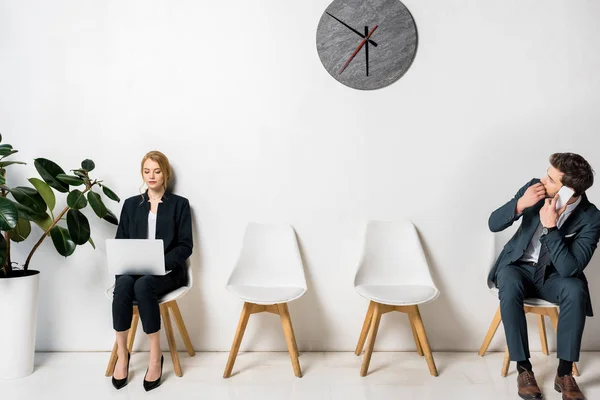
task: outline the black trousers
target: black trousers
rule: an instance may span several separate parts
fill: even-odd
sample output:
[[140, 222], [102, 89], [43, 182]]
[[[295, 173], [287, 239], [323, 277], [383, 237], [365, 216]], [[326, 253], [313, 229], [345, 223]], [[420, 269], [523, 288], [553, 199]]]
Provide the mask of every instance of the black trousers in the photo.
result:
[[163, 276], [143, 275], [117, 275], [116, 278], [112, 307], [113, 321], [113, 327], [118, 333], [130, 329], [133, 313], [133, 308], [134, 302], [137, 304], [144, 331], [147, 334], [158, 332], [161, 326], [160, 309], [158, 300], [161, 296], [187, 284], [183, 268], [177, 267], [167, 274]]
[[525, 298], [536, 297], [554, 303], [558, 303], [560, 308], [557, 338], [557, 356], [561, 359], [574, 362], [579, 360], [580, 347], [586, 318], [587, 294], [585, 284], [582, 280], [572, 277], [562, 278], [551, 265], [543, 282], [534, 283], [535, 266], [517, 262], [501, 269], [497, 274], [501, 314], [511, 361], [523, 361], [530, 358], [526, 319], [523, 304]]

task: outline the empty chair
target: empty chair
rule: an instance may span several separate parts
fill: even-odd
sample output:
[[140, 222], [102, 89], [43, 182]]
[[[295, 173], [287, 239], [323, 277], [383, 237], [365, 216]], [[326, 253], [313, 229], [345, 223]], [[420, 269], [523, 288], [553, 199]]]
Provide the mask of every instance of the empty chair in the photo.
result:
[[[524, 301], [524, 309], [526, 313], [536, 314], [542, 350], [545, 355], [549, 355], [545, 325], [545, 316], [549, 317], [555, 331], [557, 330], [558, 322], [558, 304], [549, 302], [539, 298], [526, 298]], [[493, 234], [492, 255], [492, 259], [489, 266], [488, 272], [492, 269], [495, 261], [498, 257], [505, 243], [509, 240], [510, 236], [514, 233], [515, 229], [507, 229], [506, 231]], [[484, 356], [501, 322], [501, 314], [499, 305], [495, 314], [479, 351], [479, 356]], [[501, 376], [506, 377], [510, 363], [510, 355], [507, 347], [505, 353], [504, 360], [501, 372]], [[492, 281], [488, 280], [487, 283], [491, 293], [498, 299], [498, 289]], [[573, 363], [573, 374], [579, 377], [579, 372], [576, 363]]]
[[[161, 297], [159, 301], [162, 322], [163, 322], [173, 364], [175, 374], [179, 377], [183, 375], [176, 347], [176, 343], [170, 318], [172, 316], [176, 324], [187, 351], [190, 356], [194, 356], [195, 352], [178, 306], [177, 301], [189, 291], [193, 284], [193, 277], [192, 270], [188, 260], [187, 265], [187, 272], [188, 280], [187, 285], [179, 288]], [[139, 320], [138, 306], [134, 303], [134, 308], [131, 326], [129, 333], [127, 345], [129, 353], [132, 352], [134, 341]], [[112, 376], [117, 360], [117, 343], [115, 342], [105, 374], [105, 376]], [[114, 285], [105, 291], [107, 297], [112, 300], [113, 297]]]
[[244, 236], [242, 249], [237, 263], [227, 283], [227, 290], [237, 297], [244, 301], [243, 307], [223, 377], [227, 378], [231, 376], [233, 368], [250, 315], [261, 312], [268, 312], [279, 315], [283, 329], [294, 372], [297, 377], [302, 377], [301, 369], [298, 358], [298, 350], [287, 303], [300, 297], [306, 292], [307, 288], [302, 261], [294, 229], [289, 224], [267, 224], [249, 223]]
[[411, 221], [393, 222], [370, 221], [367, 227], [365, 247], [363, 257], [355, 277], [354, 285], [358, 293], [370, 302], [356, 349], [355, 354], [360, 356], [368, 334], [368, 340], [360, 375], [366, 376], [375, 342], [378, 328], [382, 314], [392, 311], [400, 311], [408, 314], [418, 354], [425, 355], [431, 375], [438, 375], [419, 310], [418, 305], [433, 301], [440, 295], [432, 280], [427, 262], [416, 230]]

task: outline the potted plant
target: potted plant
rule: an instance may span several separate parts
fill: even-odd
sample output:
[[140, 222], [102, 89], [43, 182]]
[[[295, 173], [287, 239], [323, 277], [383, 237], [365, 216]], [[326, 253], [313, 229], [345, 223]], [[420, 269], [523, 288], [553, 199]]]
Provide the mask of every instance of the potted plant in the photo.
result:
[[[83, 161], [80, 168], [71, 170], [72, 174], [67, 174], [59, 165], [45, 158], [34, 159], [34, 165], [41, 178], [32, 178], [28, 180], [31, 186], [10, 186], [6, 170], [11, 166], [26, 163], [5, 159], [18, 152], [10, 144], [3, 144], [0, 136], [0, 305], [2, 312], [2, 324], [0, 328], [0, 379], [18, 378], [32, 374], [35, 348], [39, 278], [39, 271], [29, 268], [33, 255], [46, 238], [50, 237], [58, 253], [65, 257], [72, 255], [77, 246], [88, 244], [95, 248], [90, 232], [90, 223], [81, 210], [89, 205], [98, 217], [116, 225], [118, 221], [115, 215], [105, 206], [99, 193], [93, 190], [100, 188], [107, 198], [119, 202], [119, 197], [99, 180], [90, 177], [90, 172], [95, 169], [94, 161], [87, 159]], [[11, 255], [11, 244], [22, 242], [30, 236], [39, 234], [39, 238], [31, 248], [25, 260], [15, 261]], [[66, 194], [66, 206], [57, 213], [55, 191]], [[36, 225], [42, 230], [32, 229], [32, 224]]]

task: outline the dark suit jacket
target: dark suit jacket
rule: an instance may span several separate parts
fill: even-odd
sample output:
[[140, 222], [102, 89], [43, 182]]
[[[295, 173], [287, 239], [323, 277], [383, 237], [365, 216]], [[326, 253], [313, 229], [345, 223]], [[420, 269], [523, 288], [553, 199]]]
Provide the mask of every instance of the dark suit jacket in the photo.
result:
[[[584, 281], [587, 289], [587, 280], [583, 272], [590, 260], [597, 246], [600, 236], [600, 211], [583, 195], [580, 203], [559, 229], [541, 237], [540, 241], [546, 244], [550, 252], [551, 265], [548, 267], [554, 270], [562, 277], [576, 277]], [[520, 189], [512, 199], [492, 213], [488, 221], [489, 227], [492, 232], [502, 231], [522, 217], [522, 222], [515, 234], [504, 247], [490, 273], [488, 278], [496, 284], [496, 278], [498, 271], [521, 258], [528, 246], [540, 222], [539, 212], [544, 204], [544, 200], [540, 200], [537, 204], [527, 209], [520, 215], [515, 214], [517, 201], [531, 185], [538, 183], [540, 179], [533, 179]], [[593, 316], [588, 289], [588, 299], [587, 316]]]
[[[193, 246], [191, 216], [189, 201], [185, 198], [166, 191], [162, 198], [162, 203], [158, 203], [156, 231], [156, 239], [162, 239], [164, 244], [165, 266], [168, 271], [179, 267], [185, 272], [185, 262], [191, 254]], [[124, 202], [116, 235], [116, 239], [146, 239], [148, 234], [148, 214], [150, 210], [150, 204], [146, 193], [128, 198]]]

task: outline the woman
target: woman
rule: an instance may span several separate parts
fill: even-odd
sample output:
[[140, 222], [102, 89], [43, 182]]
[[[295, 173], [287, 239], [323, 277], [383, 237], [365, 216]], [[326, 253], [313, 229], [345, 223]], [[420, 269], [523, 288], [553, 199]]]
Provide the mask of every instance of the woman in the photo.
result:
[[116, 332], [117, 350], [118, 357], [112, 381], [115, 388], [120, 389], [128, 383], [129, 355], [127, 348], [127, 339], [132, 319], [134, 299], [138, 302], [138, 308], [144, 331], [148, 336], [150, 344], [150, 360], [143, 384], [146, 392], [160, 386], [162, 374], [163, 358], [160, 346], [160, 312], [158, 299], [163, 295], [185, 285], [187, 281], [185, 262], [192, 252], [193, 248], [190, 206], [188, 200], [166, 190], [171, 173], [171, 168], [167, 157], [159, 151], [151, 151], [143, 157], [141, 165], [142, 178], [147, 186], [147, 191], [141, 195], [130, 197], [124, 202], [116, 235], [116, 239], [162, 239], [164, 244], [165, 264], [167, 274], [163, 276], [143, 275], [145, 276], [120, 275], [116, 276], [112, 308], [113, 318], [113, 326]]

